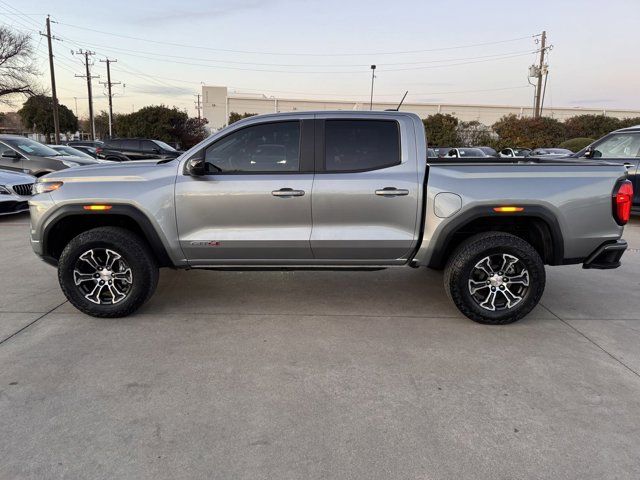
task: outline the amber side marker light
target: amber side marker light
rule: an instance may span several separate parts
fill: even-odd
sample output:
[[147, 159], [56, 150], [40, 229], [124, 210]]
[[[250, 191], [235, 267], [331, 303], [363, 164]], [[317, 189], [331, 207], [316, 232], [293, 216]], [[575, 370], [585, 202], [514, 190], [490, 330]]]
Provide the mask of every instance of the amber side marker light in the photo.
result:
[[95, 211], [104, 211], [109, 210], [113, 207], [110, 205], [86, 205], [82, 207], [84, 210]]
[[524, 211], [524, 207], [510, 206], [504, 206], [502, 207], [494, 207], [493, 210], [498, 213], [509, 213], [520, 212]]

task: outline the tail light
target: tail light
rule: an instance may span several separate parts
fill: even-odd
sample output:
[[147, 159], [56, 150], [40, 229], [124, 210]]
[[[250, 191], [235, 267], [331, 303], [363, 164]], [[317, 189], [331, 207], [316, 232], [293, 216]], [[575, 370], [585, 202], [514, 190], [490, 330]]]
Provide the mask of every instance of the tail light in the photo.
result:
[[617, 184], [617, 188], [613, 194], [612, 203], [613, 215], [616, 221], [620, 225], [624, 225], [629, 221], [633, 199], [633, 188], [632, 184], [629, 180], [625, 180]]
[[101, 147], [97, 147], [96, 150], [96, 155], [102, 154], [103, 150], [103, 148]]

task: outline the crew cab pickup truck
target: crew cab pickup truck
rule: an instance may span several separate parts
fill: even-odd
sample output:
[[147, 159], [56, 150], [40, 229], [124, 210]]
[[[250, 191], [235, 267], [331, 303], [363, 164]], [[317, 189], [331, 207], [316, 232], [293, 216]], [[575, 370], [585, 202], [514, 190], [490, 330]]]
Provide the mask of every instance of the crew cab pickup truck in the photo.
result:
[[57, 267], [60, 285], [68, 300], [81, 311], [97, 317], [121, 317], [132, 313], [151, 297], [157, 285], [159, 267], [187, 269], [372, 269], [406, 267], [444, 269], [445, 290], [461, 312], [474, 321], [490, 324], [506, 324], [522, 318], [539, 302], [545, 286], [545, 265], [581, 264], [586, 268], [617, 268], [627, 245], [621, 238], [631, 205], [632, 189], [624, 166], [595, 160], [519, 159], [427, 159], [425, 132], [419, 116], [401, 112], [310, 112], [250, 117], [223, 129], [175, 159], [80, 167], [47, 175], [36, 182], [36, 194], [30, 202], [32, 246], [36, 254]]

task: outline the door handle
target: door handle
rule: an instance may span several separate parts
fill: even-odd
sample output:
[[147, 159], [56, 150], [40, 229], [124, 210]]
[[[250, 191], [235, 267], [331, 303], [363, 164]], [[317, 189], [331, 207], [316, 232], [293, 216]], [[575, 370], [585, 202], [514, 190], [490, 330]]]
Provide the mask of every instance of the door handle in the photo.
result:
[[635, 166], [635, 164], [627, 162], [625, 162], [624, 165], [627, 169], [630, 169]]
[[381, 196], [393, 197], [398, 196], [405, 196], [409, 194], [409, 190], [405, 189], [398, 189], [394, 187], [386, 187], [382, 189], [380, 189], [375, 191], [375, 194]]
[[282, 188], [279, 190], [275, 190], [271, 192], [273, 196], [280, 197], [298, 197], [306, 195], [304, 190], [297, 190], [289, 188]]

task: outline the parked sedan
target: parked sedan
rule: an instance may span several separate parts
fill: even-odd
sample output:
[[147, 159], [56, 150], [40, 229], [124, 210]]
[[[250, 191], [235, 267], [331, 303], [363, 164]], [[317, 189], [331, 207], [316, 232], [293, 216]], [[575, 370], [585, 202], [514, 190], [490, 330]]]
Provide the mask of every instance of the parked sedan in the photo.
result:
[[527, 148], [515, 147], [517, 148], [508, 148], [502, 149], [499, 153], [499, 157], [504, 158], [523, 158], [528, 157], [531, 153], [531, 149]]
[[487, 156], [481, 149], [477, 148], [468, 148], [452, 148], [443, 156], [446, 158], [482, 158]]
[[0, 171], [0, 215], [5, 215], [24, 212], [29, 210], [28, 202], [32, 194], [32, 189], [36, 179], [33, 176], [16, 172]]
[[65, 145], [50, 145], [48, 146], [57, 151], [60, 155], [68, 157], [79, 157], [83, 159], [95, 160], [98, 163], [110, 163], [110, 160], [106, 160], [98, 159], [82, 150], [80, 149], [93, 149], [95, 153], [95, 149], [92, 147], [72, 147]]
[[56, 171], [81, 165], [98, 164], [99, 162], [95, 159], [73, 156], [65, 156], [48, 146], [25, 137], [14, 135], [0, 135], [0, 170], [6, 170], [27, 173], [36, 176], [41, 176]]
[[97, 147], [88, 146], [82, 145], [74, 145], [74, 146], [70, 148], [73, 148], [86, 154], [93, 158], [97, 158]]
[[532, 151], [531, 154], [533, 156], [557, 157], [562, 157], [570, 155], [574, 153], [570, 150], [562, 148], [537, 148]]

